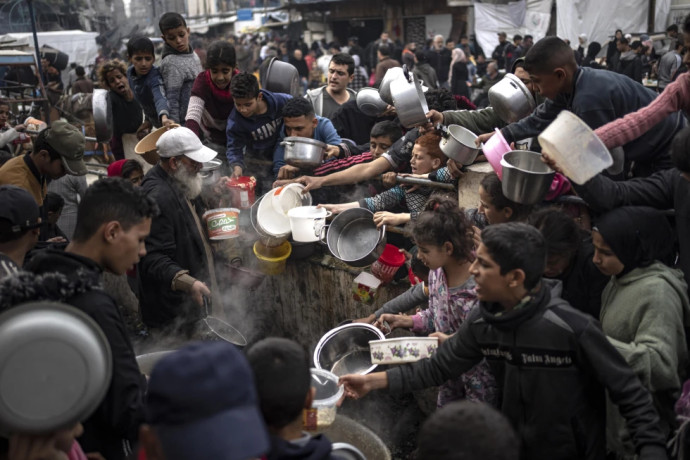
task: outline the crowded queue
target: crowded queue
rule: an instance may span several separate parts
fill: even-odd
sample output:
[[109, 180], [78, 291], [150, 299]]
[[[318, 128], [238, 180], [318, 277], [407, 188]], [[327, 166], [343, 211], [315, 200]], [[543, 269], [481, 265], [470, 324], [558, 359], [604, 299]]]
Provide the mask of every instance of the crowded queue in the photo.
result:
[[[511, 44], [503, 32], [489, 62], [477, 43], [436, 36], [424, 49], [411, 42], [400, 48], [385, 34], [364, 49], [354, 36], [346, 48], [333, 43], [308, 50], [265, 47], [254, 70], [237, 61], [242, 47], [220, 39], [203, 50], [203, 65], [183, 16], [168, 11], [158, 23], [164, 46], [159, 67], [153, 41], [137, 35], [126, 46], [127, 60], [103, 60], [95, 72], [113, 107], [111, 148], [116, 160], [107, 166], [107, 177], [86, 185], [85, 135], [74, 125], [58, 119], [34, 136], [31, 152], [15, 155], [11, 146], [25, 125], [10, 126], [11, 99], [0, 102], [0, 318], [29, 302], [58, 301], [85, 313], [104, 335], [112, 365], [106, 388], [92, 411], [67, 425], [40, 432], [18, 428], [0, 430], [0, 458], [11, 460], [78, 459], [351, 459], [351, 448], [304, 429], [316, 396], [307, 346], [285, 338], [255, 337], [245, 350], [223, 341], [203, 340], [199, 322], [228, 304], [219, 268], [237, 260], [237, 249], [209, 238], [203, 214], [221, 203], [227, 183], [253, 176], [257, 195], [294, 182], [321, 208], [336, 215], [358, 208], [369, 210], [376, 226], [398, 229], [392, 240], [407, 257], [411, 276], [420, 282], [353, 322], [438, 338], [438, 349], [431, 357], [376, 373], [340, 375], [344, 405], [380, 390], [398, 395], [437, 386], [436, 409], [423, 423], [411, 459], [682, 459], [690, 409], [688, 337], [690, 322], [690, 127], [686, 127], [690, 90], [683, 45], [690, 45], [690, 15], [683, 21], [682, 32], [659, 62], [660, 94], [642, 86], [639, 67], [649, 47], [617, 34], [605, 60], [593, 60], [601, 46], [582, 36], [577, 51], [558, 37], [514, 36]], [[450, 159], [442, 148], [444, 132], [438, 125], [458, 125], [475, 134], [478, 146], [499, 135], [514, 149], [535, 151], [560, 177], [537, 204], [525, 204], [506, 197], [500, 171], [483, 174], [476, 189], [477, 207], [460, 208], [457, 197], [472, 166]], [[600, 172], [582, 184], [570, 179], [559, 159], [541, 149], [537, 137], [566, 109], [585, 123], [612, 153], [618, 167]], [[357, 93], [370, 81], [376, 87], [402, 63], [425, 87], [426, 121], [404, 127], [393, 103], [374, 114], [361, 110]], [[531, 113], [509, 124], [489, 102], [490, 89], [508, 72], [521, 82], [536, 103]], [[275, 58], [298, 68], [303, 97], [267, 89], [261, 75]], [[286, 137], [323, 142], [324, 163], [312, 168], [286, 162]], [[177, 347], [144, 376], [136, 359], [137, 346], [157, 342]], [[156, 134], [154, 159], [135, 152], [137, 143]], [[207, 185], [200, 173], [213, 160], [220, 162], [220, 178]], [[422, 180], [425, 186], [399, 183], [404, 178]], [[311, 73], [320, 69], [324, 79], [312, 84]], [[81, 71], [75, 87], [87, 86]]]

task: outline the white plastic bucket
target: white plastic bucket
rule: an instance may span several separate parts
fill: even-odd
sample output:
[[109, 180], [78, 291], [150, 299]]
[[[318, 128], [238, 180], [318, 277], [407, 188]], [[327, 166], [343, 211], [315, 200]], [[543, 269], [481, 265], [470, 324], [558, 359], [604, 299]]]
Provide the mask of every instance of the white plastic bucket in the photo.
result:
[[289, 217], [293, 240], [299, 242], [315, 242], [320, 239], [320, 235], [326, 219], [332, 214], [324, 208], [319, 208], [315, 206], [300, 206], [289, 210], [287, 214]]

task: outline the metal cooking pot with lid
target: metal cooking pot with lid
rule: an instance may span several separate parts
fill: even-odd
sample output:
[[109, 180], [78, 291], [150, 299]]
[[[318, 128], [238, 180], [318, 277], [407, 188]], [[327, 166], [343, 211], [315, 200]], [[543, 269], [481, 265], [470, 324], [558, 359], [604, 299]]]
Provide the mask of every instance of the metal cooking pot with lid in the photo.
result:
[[386, 338], [380, 330], [370, 324], [362, 323], [350, 323], [332, 329], [322, 336], [316, 346], [313, 356], [314, 364], [317, 368], [327, 370], [338, 376], [355, 373], [364, 375], [374, 370], [377, 366], [371, 362], [369, 347], [369, 340], [382, 340]]
[[374, 263], [382, 255], [386, 242], [386, 232], [385, 225], [379, 230], [373, 220], [374, 213], [364, 208], [352, 208], [344, 211], [336, 216], [328, 226], [324, 226], [322, 230], [327, 228], [326, 241], [329, 251], [338, 259], [353, 267], [363, 267]]
[[105, 335], [93, 319], [83, 312], [73, 307], [56, 302], [32, 302], [11, 309], [0, 315], [0, 427], [11, 432], [43, 433], [74, 425], [78, 421], [86, 419], [100, 404], [108, 389], [112, 374], [112, 363], [111, 350]]
[[269, 91], [290, 94], [294, 97], [301, 97], [302, 95], [299, 74], [296, 68], [291, 64], [274, 57], [269, 64], [264, 77], [261, 83], [263, 88]]
[[324, 142], [318, 141], [314, 139], [302, 137], [286, 137], [280, 144], [285, 147], [284, 154], [284, 160], [287, 164], [301, 168], [313, 168], [321, 165], [327, 146]]
[[92, 99], [92, 108], [97, 142], [107, 142], [112, 138], [113, 132], [112, 130], [113, 122], [112, 110], [108, 91], [103, 89], [94, 89]]
[[500, 81], [490, 88], [488, 95], [490, 104], [502, 120], [508, 123], [516, 122], [526, 117], [532, 113], [536, 107], [536, 102], [530, 91], [518, 77], [511, 73], [507, 73]]
[[426, 114], [428, 111], [428, 107], [424, 93], [421, 85], [415, 78], [410, 78], [405, 69], [403, 78], [393, 81], [390, 87], [393, 100], [397, 115], [402, 125], [407, 128], [412, 128], [416, 126], [427, 122]]

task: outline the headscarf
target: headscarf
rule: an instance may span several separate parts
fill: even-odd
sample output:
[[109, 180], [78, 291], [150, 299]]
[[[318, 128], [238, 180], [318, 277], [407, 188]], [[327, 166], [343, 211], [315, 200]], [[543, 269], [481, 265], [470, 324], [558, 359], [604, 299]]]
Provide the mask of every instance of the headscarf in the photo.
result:
[[454, 48], [452, 52], [452, 59], [450, 65], [450, 67], [448, 79], [449, 84], [452, 80], [453, 65], [457, 62], [462, 62], [466, 63], [467, 59], [465, 54], [463, 50], [459, 48]]
[[107, 171], [108, 177], [121, 177], [122, 175], [122, 170], [124, 163], [128, 160], [124, 159], [123, 160], [119, 160], [112, 163], [107, 167]]
[[591, 66], [591, 63], [594, 61], [601, 50], [601, 44], [595, 41], [589, 44], [588, 46], [586, 55], [583, 60], [582, 65], [585, 66]]
[[606, 243], [624, 265], [624, 270], [617, 276], [621, 276], [636, 268], [648, 266], [656, 260], [667, 262], [672, 253], [674, 233], [664, 213], [658, 210], [648, 207], [637, 207], [629, 206], [614, 209], [598, 219], [593, 230], [599, 232]]

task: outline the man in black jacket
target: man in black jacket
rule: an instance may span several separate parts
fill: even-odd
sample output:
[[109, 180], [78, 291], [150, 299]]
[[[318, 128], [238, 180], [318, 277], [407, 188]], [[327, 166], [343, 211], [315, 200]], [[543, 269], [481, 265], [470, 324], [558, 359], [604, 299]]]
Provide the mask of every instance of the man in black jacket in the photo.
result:
[[139, 371], [132, 345], [129, 340], [123, 320], [115, 301], [102, 290], [101, 277], [103, 270], [120, 276], [133, 267], [146, 252], [144, 241], [151, 227], [151, 220], [158, 211], [155, 203], [144, 193], [123, 179], [109, 178], [97, 182], [88, 189], [78, 208], [78, 217], [73, 240], [64, 251], [49, 249], [39, 252], [26, 264], [25, 269], [33, 273], [20, 272], [5, 279], [0, 289], [1, 309], [32, 300], [55, 300], [67, 303], [85, 312], [96, 322], [105, 335], [112, 352], [113, 370], [108, 390], [102, 402], [83, 424], [85, 433], [78, 439], [85, 452], [98, 452], [109, 460], [123, 460], [132, 453], [131, 445], [136, 442], [139, 426], [143, 420], [143, 400], [146, 389], [146, 381]]
[[156, 144], [160, 157], [160, 162], [148, 172], [142, 184], [142, 190], [155, 200], [162, 212], [153, 220], [151, 233], [146, 241], [148, 252], [139, 265], [140, 287], [140, 307], [143, 321], [148, 327], [156, 329], [181, 327], [182, 334], [191, 334], [194, 323], [202, 317], [203, 297], [214, 295], [214, 303], [220, 304], [211, 249], [207, 241], [201, 217], [203, 206], [199, 198], [201, 191], [201, 178], [198, 174], [203, 164], [216, 157], [216, 152], [202, 145], [198, 138], [188, 128], [175, 128], [164, 133]]
[[482, 233], [476, 259], [470, 269], [476, 282], [480, 306], [473, 310], [457, 332], [441, 345], [433, 356], [413, 364], [367, 375], [347, 375], [340, 378], [349, 397], [360, 397], [375, 389], [390, 388], [391, 392], [402, 393], [437, 385], [458, 377], [486, 358], [502, 392], [501, 410], [513, 424], [522, 441], [521, 458], [559, 460], [574, 459], [604, 459], [606, 452], [605, 424], [606, 420], [604, 400], [606, 393], [625, 418], [640, 460], [665, 459], [665, 438], [659, 427], [659, 419], [649, 394], [622, 357], [608, 341], [596, 320], [574, 309], [563, 300], [552, 296], [546, 283], [541, 279], [546, 259], [546, 244], [538, 230], [525, 224], [509, 223], [489, 226]]

